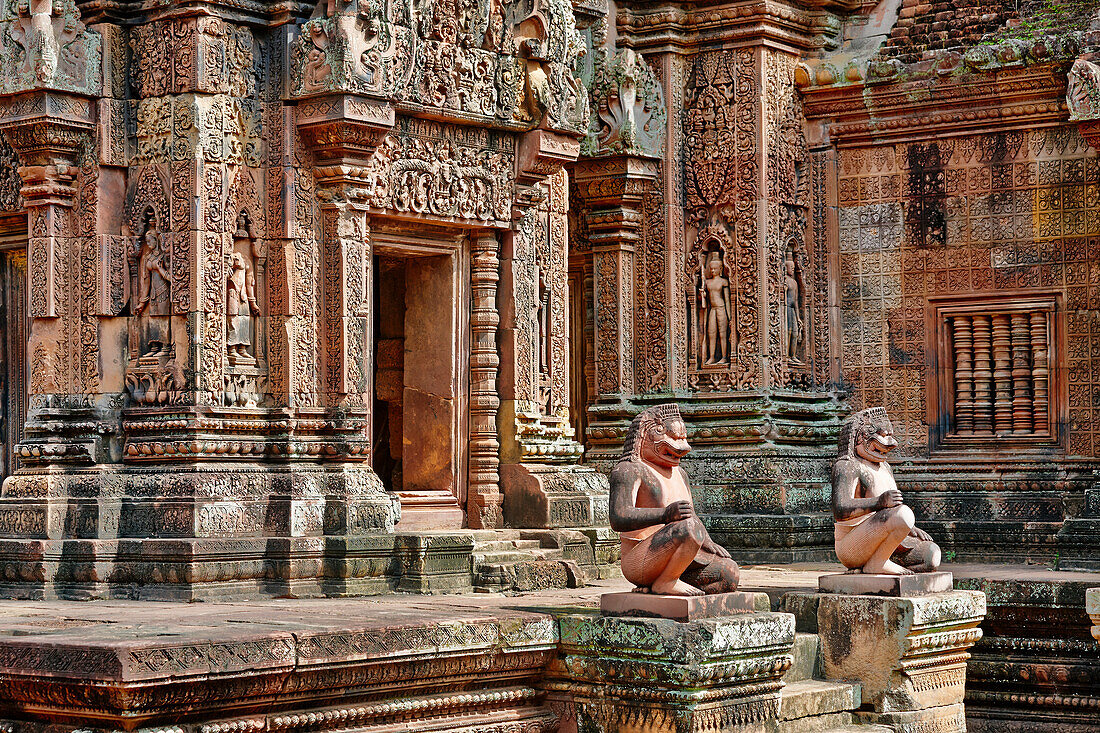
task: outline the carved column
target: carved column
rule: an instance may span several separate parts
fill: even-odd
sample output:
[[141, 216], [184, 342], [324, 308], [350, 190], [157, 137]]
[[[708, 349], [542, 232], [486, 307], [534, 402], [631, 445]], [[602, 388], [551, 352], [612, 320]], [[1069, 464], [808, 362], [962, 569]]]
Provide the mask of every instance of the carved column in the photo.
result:
[[1030, 334], [1032, 354], [1033, 412], [1034, 431], [1038, 433], [1049, 433], [1049, 357], [1047, 313], [1040, 311], [1033, 311], [1030, 316]]
[[1030, 393], [1031, 362], [1030, 345], [1030, 328], [1028, 313], [1012, 313], [1011, 323], [1012, 367], [1011, 371], [1013, 388], [1012, 411], [1013, 432], [1017, 434], [1031, 434], [1034, 429], [1032, 410], [1032, 397]]
[[617, 399], [634, 392], [633, 356], [635, 352], [633, 338], [635, 249], [642, 236], [642, 203], [645, 194], [657, 179], [658, 165], [656, 159], [639, 155], [622, 155], [581, 161], [573, 169], [579, 194], [585, 201], [590, 242], [593, 255], [596, 360], [595, 398], [600, 399]]
[[0, 101], [0, 129], [20, 158], [21, 193], [27, 216], [28, 242], [28, 279], [30, 331], [28, 341], [30, 410], [22, 443], [14, 451], [24, 467], [48, 464], [90, 464], [104, 448], [104, 435], [94, 427], [93, 395], [99, 391], [98, 336], [92, 314], [95, 307], [95, 270], [86, 259], [95, 255], [95, 201], [83, 199], [77, 192], [81, 183], [94, 185], [94, 163], [82, 175], [81, 167], [94, 149], [92, 132], [97, 119], [91, 99], [81, 96], [45, 90], [28, 92]]
[[298, 105], [297, 124], [304, 144], [313, 151], [316, 162], [314, 170], [321, 214], [320, 269], [321, 297], [321, 347], [318, 355], [324, 404], [329, 409], [348, 410], [363, 417], [365, 436], [371, 435], [369, 416], [373, 397], [373, 375], [365, 366], [365, 356], [371, 352], [373, 341], [369, 309], [372, 286], [369, 223], [361, 192], [365, 189], [364, 169], [378, 144], [394, 123], [394, 110], [389, 104], [351, 95], [340, 95], [311, 100]]
[[470, 397], [470, 450], [468, 524], [474, 528], [500, 526], [503, 495], [500, 490], [499, 461], [500, 442], [497, 433], [497, 412], [500, 405], [497, 380], [500, 363], [497, 334], [500, 319], [497, 304], [497, 288], [499, 280], [499, 241], [496, 233], [487, 231], [474, 235], [472, 245], [471, 276], [472, 304], [471, 316]]

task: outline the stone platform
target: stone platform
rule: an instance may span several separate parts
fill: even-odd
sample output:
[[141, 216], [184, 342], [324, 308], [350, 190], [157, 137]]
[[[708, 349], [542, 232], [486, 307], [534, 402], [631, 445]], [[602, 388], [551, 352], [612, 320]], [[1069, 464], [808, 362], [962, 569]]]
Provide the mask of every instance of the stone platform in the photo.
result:
[[601, 596], [600, 608], [603, 615], [610, 616], [663, 618], [684, 622], [730, 615], [770, 610], [769, 597], [764, 593], [739, 592], [698, 596], [684, 596], [653, 594], [634, 591], [623, 593], [609, 593]]
[[835, 593], [849, 595], [872, 595], [897, 597], [924, 595], [949, 591], [953, 589], [953, 578], [950, 572], [938, 572], [899, 576], [900, 575], [857, 573], [823, 574], [818, 580], [818, 589], [824, 593]]
[[[816, 604], [810, 613], [794, 601], [817, 597], [818, 577], [841, 569], [824, 563], [791, 567], [742, 567], [742, 589], [771, 596], [773, 610], [794, 611], [797, 633], [792, 647], [781, 614], [757, 613], [684, 624], [658, 619], [601, 619], [596, 609], [604, 593], [630, 592], [625, 580], [602, 580], [583, 588], [543, 591], [512, 597], [496, 594], [440, 596], [397, 595], [352, 599], [290, 599], [229, 603], [0, 601], [0, 729], [23, 733], [52, 733], [66, 726], [99, 732], [171, 726], [179, 733], [311, 733], [350, 728], [373, 733], [392, 730], [549, 733], [577, 714], [599, 717], [619, 714], [600, 703], [599, 671], [627, 673], [613, 661], [662, 676], [663, 704], [676, 705], [675, 683], [716, 664], [741, 693], [718, 707], [682, 709], [696, 720], [725, 716], [777, 716], [782, 733], [839, 729], [858, 721], [860, 707], [880, 698], [876, 688], [822, 680]], [[1083, 722], [1093, 713], [1100, 648], [1088, 637], [1089, 621], [1077, 585], [1100, 586], [1100, 574], [1058, 573], [1035, 567], [952, 566], [957, 586], [978, 585], [991, 597], [990, 612], [967, 672], [966, 716], [971, 730], [995, 730], [992, 701], [978, 696], [1002, 692], [1015, 698], [1013, 714], [1030, 724], [1059, 709], [1076, 712]], [[1054, 676], [1060, 663], [1080, 680], [1062, 688], [1064, 700], [1054, 700], [1041, 680], [1024, 680], [1022, 662], [1004, 663], [1035, 645], [1032, 662]], [[687, 641], [711, 646], [675, 669], [660, 661], [661, 650]], [[1073, 617], [1084, 639], [1056, 639], [1057, 629], [1037, 629], [1044, 612], [1055, 614], [1054, 624], [1067, 627]], [[591, 651], [627, 638], [653, 646], [643, 654], [638, 645], [601, 656]], [[555, 679], [565, 686], [583, 681], [588, 692], [571, 702], [549, 683]], [[749, 655], [760, 684], [745, 684], [733, 669], [744, 669], [742, 653]], [[877, 720], [899, 726], [908, 722], [884, 712]], [[1011, 615], [1016, 607], [1030, 612], [1035, 623]], [[774, 635], [771, 643], [759, 645], [757, 632]], [[738, 648], [716, 648], [719, 636]], [[571, 658], [569, 670], [554, 665]]]

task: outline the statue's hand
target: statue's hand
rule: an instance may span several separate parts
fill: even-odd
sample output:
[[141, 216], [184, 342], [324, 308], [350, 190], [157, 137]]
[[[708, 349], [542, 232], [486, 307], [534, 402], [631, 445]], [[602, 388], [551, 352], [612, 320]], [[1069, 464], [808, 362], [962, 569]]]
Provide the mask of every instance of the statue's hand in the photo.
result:
[[716, 543], [712, 540], [708, 539], [701, 547], [702, 550], [710, 553], [722, 558], [730, 559], [730, 553], [722, 546]]
[[663, 520], [666, 524], [674, 522], [693, 518], [696, 516], [691, 502], [686, 500], [674, 502], [667, 506], [663, 515]]
[[885, 509], [900, 506], [903, 502], [901, 492], [895, 489], [889, 489], [879, 496], [878, 509]]
[[911, 533], [918, 540], [931, 542], [934, 541], [931, 535], [918, 527], [914, 527]]

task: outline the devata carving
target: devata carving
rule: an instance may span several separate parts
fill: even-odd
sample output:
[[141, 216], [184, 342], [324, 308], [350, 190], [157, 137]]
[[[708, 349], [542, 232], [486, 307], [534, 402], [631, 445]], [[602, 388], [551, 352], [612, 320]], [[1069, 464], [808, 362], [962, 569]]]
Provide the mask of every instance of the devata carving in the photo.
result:
[[321, 0], [302, 29], [293, 51], [294, 95], [307, 96], [337, 91], [367, 94], [407, 103], [582, 134], [588, 124], [587, 94], [574, 75], [575, 60], [584, 50], [568, 0], [407, 0], [390, 4], [357, 0]]
[[803, 362], [805, 335], [805, 299], [802, 275], [794, 250], [788, 248], [784, 263], [784, 347], [787, 358], [796, 362]]
[[917, 572], [933, 572], [939, 567], [941, 551], [928, 533], [916, 527], [913, 511], [904, 504], [886, 457], [898, 444], [885, 408], [877, 407], [864, 410], [849, 417], [841, 429], [839, 439], [839, 456], [833, 467], [832, 505], [835, 521], [835, 547], [838, 559], [848, 568], [868, 573], [905, 575]]
[[0, 7], [0, 94], [10, 94], [26, 90], [47, 88], [57, 90], [98, 94], [100, 86], [99, 74], [102, 43], [99, 35], [87, 30], [80, 18], [80, 13], [73, 0], [6, 0]]
[[635, 418], [627, 433], [622, 457], [610, 476], [610, 525], [621, 534], [623, 576], [644, 592], [675, 595], [698, 595], [733, 592], [739, 580], [739, 569], [726, 550], [712, 540], [695, 512], [685, 472], [678, 463], [690, 450], [686, 437], [686, 427], [675, 403], [649, 407]]
[[158, 230], [156, 215], [150, 209], [145, 215], [144, 230], [137, 237], [138, 244], [133, 256], [134, 263], [131, 296], [133, 314], [138, 320], [140, 336], [139, 356], [157, 356], [164, 352], [170, 343], [168, 319], [171, 302], [170, 284], [172, 280], [170, 269], [170, 256], [164, 247], [162, 235]]

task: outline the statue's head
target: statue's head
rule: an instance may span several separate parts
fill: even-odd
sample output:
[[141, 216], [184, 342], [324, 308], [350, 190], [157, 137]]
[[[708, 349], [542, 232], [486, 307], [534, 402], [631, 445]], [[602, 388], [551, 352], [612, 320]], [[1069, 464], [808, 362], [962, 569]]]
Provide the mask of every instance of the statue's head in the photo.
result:
[[707, 277], [718, 277], [721, 273], [722, 264], [720, 260], [716, 259], [712, 259], [707, 263], [706, 270]]
[[838, 444], [840, 457], [860, 457], [875, 464], [885, 461], [888, 455], [898, 444], [893, 432], [893, 427], [883, 406], [863, 410], [854, 414], [847, 419], [841, 429]]
[[675, 403], [652, 406], [636, 416], [627, 433], [622, 460], [639, 460], [660, 467], [675, 467], [690, 450], [686, 437], [686, 427]]

